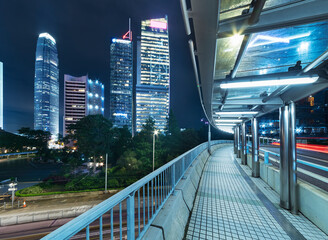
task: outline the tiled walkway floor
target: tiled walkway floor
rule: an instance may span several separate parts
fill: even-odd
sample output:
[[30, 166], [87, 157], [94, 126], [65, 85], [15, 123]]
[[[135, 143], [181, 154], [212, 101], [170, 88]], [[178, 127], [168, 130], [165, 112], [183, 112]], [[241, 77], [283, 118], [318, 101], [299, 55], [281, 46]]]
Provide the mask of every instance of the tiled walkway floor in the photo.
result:
[[[232, 152], [232, 146], [226, 146], [217, 150], [208, 161], [205, 167], [190, 219], [186, 237], [188, 239], [289, 239], [294, 238], [290, 232], [288, 234], [276, 220], [260, 199], [255, 193], [242, 175], [236, 164]], [[279, 214], [285, 216], [287, 222], [294, 224], [296, 233], [303, 235], [307, 239], [328, 239], [328, 236], [321, 231], [302, 215], [294, 216], [281, 209], [278, 210], [274, 209]], [[273, 190], [271, 190], [262, 180], [251, 178], [256, 185], [274, 205], [279, 199]], [[243, 166], [244, 171], [250, 175], [248, 168]]]

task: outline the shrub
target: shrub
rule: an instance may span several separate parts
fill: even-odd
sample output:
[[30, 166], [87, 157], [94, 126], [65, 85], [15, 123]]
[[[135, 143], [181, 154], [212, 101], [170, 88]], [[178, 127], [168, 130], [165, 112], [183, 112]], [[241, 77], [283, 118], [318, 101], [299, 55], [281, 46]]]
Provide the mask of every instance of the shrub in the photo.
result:
[[120, 185], [117, 179], [109, 179], [108, 181], [108, 185], [109, 189], [117, 188], [121, 186]]
[[39, 194], [44, 192], [42, 188], [39, 186], [32, 186], [21, 190], [20, 193], [23, 194]]

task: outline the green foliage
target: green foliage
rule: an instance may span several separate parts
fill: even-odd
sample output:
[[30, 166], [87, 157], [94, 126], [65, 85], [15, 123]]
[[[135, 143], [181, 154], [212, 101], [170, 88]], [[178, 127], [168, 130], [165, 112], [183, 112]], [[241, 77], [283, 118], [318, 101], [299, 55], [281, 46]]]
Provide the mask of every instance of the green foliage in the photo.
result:
[[109, 179], [108, 182], [108, 187], [109, 189], [113, 189], [114, 188], [115, 189], [120, 187], [120, 185], [117, 179]]
[[37, 186], [33, 186], [26, 188], [23, 189], [19, 192], [22, 194], [39, 194], [44, 192], [43, 188], [40, 188], [42, 187], [35, 185]]
[[124, 152], [118, 161], [117, 164], [122, 167], [126, 168], [126, 169], [131, 171], [132, 170], [138, 170], [142, 164], [140, 160], [139, 162], [136, 157], [136, 153], [134, 151], [128, 150]]

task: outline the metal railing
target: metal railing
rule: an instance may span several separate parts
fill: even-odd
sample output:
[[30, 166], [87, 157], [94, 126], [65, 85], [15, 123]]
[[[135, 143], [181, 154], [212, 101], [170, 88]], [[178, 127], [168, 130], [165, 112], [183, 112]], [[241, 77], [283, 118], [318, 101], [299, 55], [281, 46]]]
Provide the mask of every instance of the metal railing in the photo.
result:
[[[119, 239], [125, 238], [130, 239], [140, 239], [145, 233], [170, 195], [173, 193], [176, 186], [186, 171], [200, 153], [207, 149], [209, 143], [205, 142], [178, 157], [154, 171], [128, 187], [79, 216], [69, 222], [43, 238], [45, 240], [69, 239], [75, 236], [90, 239], [90, 236], [99, 236], [99, 239], [103, 239], [103, 235], [108, 235], [109, 239], [114, 239], [114, 226]], [[232, 143], [232, 141], [220, 140], [216, 141], [211, 141], [211, 145], [226, 143]], [[105, 222], [109, 222], [107, 230], [104, 230]], [[75, 235], [82, 231], [81, 236]], [[96, 229], [92, 233], [90, 229]]]

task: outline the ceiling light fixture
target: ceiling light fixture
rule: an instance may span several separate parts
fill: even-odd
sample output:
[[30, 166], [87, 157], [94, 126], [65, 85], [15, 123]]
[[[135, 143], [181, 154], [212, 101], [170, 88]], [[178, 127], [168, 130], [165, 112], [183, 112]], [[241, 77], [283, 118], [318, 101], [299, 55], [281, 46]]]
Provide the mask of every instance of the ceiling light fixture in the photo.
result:
[[256, 111], [244, 111], [242, 112], [215, 112], [215, 114], [222, 115], [254, 115], [259, 113]]
[[315, 77], [310, 77], [292, 78], [280, 79], [262, 80], [258, 81], [254, 80], [248, 81], [243, 81], [235, 82], [237, 81], [229, 82], [225, 82], [220, 84], [220, 88], [225, 89], [241, 88], [260, 87], [272, 86], [289, 85], [304, 84], [308, 84], [313, 83], [317, 81], [319, 77], [317, 76]]

